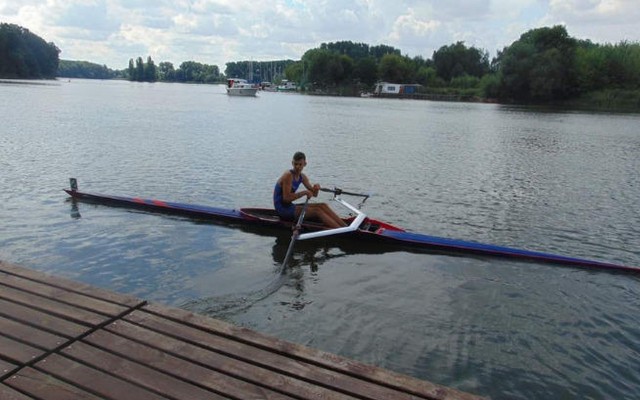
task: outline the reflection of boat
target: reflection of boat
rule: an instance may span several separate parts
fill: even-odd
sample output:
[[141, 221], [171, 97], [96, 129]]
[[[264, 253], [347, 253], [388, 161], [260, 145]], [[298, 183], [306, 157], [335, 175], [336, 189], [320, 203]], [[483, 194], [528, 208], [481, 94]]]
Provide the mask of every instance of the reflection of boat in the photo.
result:
[[[320, 222], [304, 221], [303, 228], [304, 233], [298, 236], [298, 240], [312, 239], [330, 236], [355, 243], [366, 242], [396, 249], [407, 249], [430, 252], [443, 252], [449, 254], [471, 254], [507, 257], [583, 267], [635, 272], [640, 272], [640, 268], [546, 253], [440, 237], [408, 232], [403, 229], [381, 221], [370, 218], [363, 213], [340, 198], [341, 191], [334, 190], [334, 199], [352, 211], [357, 216], [344, 219], [348, 227], [327, 230]], [[252, 208], [230, 209], [170, 202], [148, 199], [83, 193], [73, 189], [65, 190], [72, 198], [83, 201], [113, 206], [141, 209], [154, 212], [185, 216], [198, 219], [231, 224], [237, 226], [271, 228], [290, 232], [293, 222], [281, 220], [273, 210]]]
[[297, 86], [295, 82], [293, 82], [286, 80], [282, 80], [280, 85], [277, 86], [277, 91], [282, 91], [286, 92], [291, 91], [295, 91], [297, 90]]
[[237, 96], [256, 96], [258, 88], [247, 81], [247, 80], [239, 78], [228, 78], [227, 81], [227, 86], [226, 90], [228, 95]]

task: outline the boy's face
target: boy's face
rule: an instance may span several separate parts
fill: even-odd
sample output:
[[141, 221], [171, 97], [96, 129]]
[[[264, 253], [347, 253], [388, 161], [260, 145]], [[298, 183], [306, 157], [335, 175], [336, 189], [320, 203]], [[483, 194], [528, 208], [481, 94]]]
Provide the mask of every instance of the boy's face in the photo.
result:
[[306, 165], [306, 159], [302, 159], [298, 160], [292, 160], [292, 165], [296, 173], [301, 173], [303, 169]]

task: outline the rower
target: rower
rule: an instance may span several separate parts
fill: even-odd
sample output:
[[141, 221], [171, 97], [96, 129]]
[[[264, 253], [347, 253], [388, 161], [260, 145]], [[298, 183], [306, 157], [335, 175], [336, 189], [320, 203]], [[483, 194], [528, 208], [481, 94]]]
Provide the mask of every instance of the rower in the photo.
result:
[[[304, 152], [297, 152], [293, 155], [292, 164], [293, 168], [284, 172], [278, 180], [275, 186], [273, 195], [274, 207], [281, 219], [293, 221], [299, 217], [302, 211], [303, 206], [294, 204], [293, 201], [306, 196], [307, 198], [316, 197], [321, 188], [319, 184], [312, 185], [307, 177], [302, 171], [307, 164]], [[318, 220], [331, 229], [347, 226], [344, 220], [339, 216], [325, 203], [308, 203], [306, 213], [307, 217]], [[301, 184], [307, 189], [297, 193], [297, 191]]]

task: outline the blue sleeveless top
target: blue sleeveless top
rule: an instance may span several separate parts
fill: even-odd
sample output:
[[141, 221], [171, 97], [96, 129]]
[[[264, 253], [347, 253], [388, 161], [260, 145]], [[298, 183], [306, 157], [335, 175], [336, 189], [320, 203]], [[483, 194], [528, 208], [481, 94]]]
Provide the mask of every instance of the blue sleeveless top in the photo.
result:
[[[293, 219], [295, 216], [295, 205], [292, 203], [285, 203], [283, 196], [283, 190], [281, 185], [279, 181], [275, 184], [273, 196], [274, 207], [279, 215], [286, 218]], [[292, 193], [296, 192], [303, 180], [302, 173], [297, 180], [293, 177], [292, 184]], [[293, 174], [292, 169], [289, 173]]]

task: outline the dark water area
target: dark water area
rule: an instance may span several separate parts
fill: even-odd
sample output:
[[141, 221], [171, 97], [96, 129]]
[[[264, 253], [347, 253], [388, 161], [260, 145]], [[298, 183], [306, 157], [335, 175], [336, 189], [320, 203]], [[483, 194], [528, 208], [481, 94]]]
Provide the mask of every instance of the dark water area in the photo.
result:
[[320, 240], [296, 244], [292, 265], [282, 274], [279, 268], [289, 243], [289, 234], [245, 229], [132, 210], [71, 202], [63, 191], [70, 177], [78, 178], [80, 189], [90, 192], [144, 197], [229, 208], [270, 206], [274, 181], [290, 164], [291, 155], [299, 149], [308, 153], [307, 173], [313, 182], [373, 194], [362, 209], [369, 215], [416, 232], [640, 266], [640, 115], [573, 112], [495, 105], [365, 98], [334, 98], [263, 92], [256, 98], [228, 98], [222, 86], [74, 80], [42, 85], [0, 83], [0, 199], [0, 259], [171, 306], [178, 306], [285, 339], [495, 399], [589, 398], [594, 399], [635, 398], [640, 389], [640, 276], [487, 257], [408, 252], [339, 240]]

